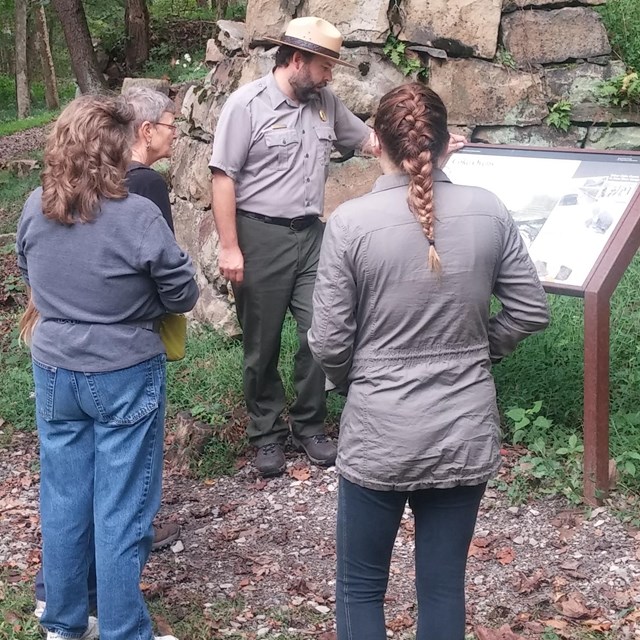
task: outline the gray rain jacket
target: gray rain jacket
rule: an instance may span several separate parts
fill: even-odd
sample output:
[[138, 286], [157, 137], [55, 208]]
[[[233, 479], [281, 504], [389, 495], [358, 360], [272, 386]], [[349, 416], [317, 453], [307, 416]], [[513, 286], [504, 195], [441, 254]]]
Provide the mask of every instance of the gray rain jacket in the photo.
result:
[[[546, 296], [515, 224], [504, 205], [494, 194], [479, 188], [451, 184], [440, 170], [434, 172], [435, 212], [435, 241], [442, 266], [440, 275], [427, 269], [428, 243], [407, 203], [408, 175], [382, 175], [371, 193], [343, 204], [332, 215], [325, 230], [313, 301], [313, 321], [308, 335], [311, 351], [332, 384], [349, 390], [341, 421], [337, 469], [347, 480], [370, 489], [403, 491], [480, 484], [494, 476], [500, 466], [499, 421], [491, 364], [512, 352], [520, 340], [548, 326], [549, 317]], [[490, 301], [493, 293], [502, 304], [502, 310], [490, 318]]]

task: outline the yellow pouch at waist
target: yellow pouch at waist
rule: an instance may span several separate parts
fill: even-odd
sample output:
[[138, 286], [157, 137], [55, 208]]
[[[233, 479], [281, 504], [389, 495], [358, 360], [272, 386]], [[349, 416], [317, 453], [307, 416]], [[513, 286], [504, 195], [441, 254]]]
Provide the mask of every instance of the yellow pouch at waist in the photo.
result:
[[175, 361], [183, 359], [185, 354], [187, 327], [187, 320], [185, 314], [166, 314], [161, 321], [159, 329], [159, 333], [165, 347], [167, 359], [169, 361]]

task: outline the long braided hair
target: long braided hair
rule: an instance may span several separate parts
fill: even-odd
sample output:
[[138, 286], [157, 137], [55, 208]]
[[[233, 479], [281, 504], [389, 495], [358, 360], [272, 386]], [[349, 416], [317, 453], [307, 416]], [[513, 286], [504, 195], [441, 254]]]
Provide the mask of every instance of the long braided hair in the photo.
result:
[[432, 172], [439, 158], [443, 156], [448, 146], [449, 138], [446, 107], [438, 95], [431, 88], [419, 83], [412, 83], [397, 87], [382, 97], [375, 119], [374, 129], [391, 161], [410, 176], [408, 204], [421, 226], [429, 244], [428, 257], [428, 265], [431, 270], [440, 271], [440, 259], [436, 250], [434, 226], [435, 220], [433, 184]]

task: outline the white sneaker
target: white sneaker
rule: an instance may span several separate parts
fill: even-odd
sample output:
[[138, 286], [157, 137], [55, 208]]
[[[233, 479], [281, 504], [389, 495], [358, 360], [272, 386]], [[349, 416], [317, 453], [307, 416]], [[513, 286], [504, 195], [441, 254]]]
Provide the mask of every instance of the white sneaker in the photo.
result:
[[[86, 630], [80, 638], [79, 640], [97, 640], [99, 637], [99, 631], [97, 618], [89, 615], [88, 621], [88, 625]], [[47, 640], [67, 640], [69, 639], [52, 631], [48, 631], [47, 636]]]
[[34, 612], [34, 616], [39, 620], [42, 616], [44, 612], [44, 610], [46, 606], [46, 602], [38, 600], [36, 600], [36, 606]]
[[179, 640], [173, 636], [169, 635], [164, 635], [166, 636], [156, 636], [155, 635], [154, 640]]

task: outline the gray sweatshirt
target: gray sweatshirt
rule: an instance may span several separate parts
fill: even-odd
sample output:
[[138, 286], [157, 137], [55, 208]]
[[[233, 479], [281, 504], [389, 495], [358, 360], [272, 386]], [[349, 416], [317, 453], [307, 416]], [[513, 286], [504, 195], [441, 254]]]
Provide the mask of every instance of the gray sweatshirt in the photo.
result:
[[194, 307], [199, 295], [190, 258], [177, 244], [158, 207], [146, 198], [132, 194], [121, 200], [104, 200], [94, 221], [65, 226], [44, 217], [41, 204], [42, 189], [38, 188], [27, 199], [19, 222], [16, 243], [19, 267], [32, 292], [35, 305], [41, 316], [33, 335], [31, 350], [35, 359], [49, 365], [84, 372], [110, 371], [130, 367], [165, 351], [158, 333], [152, 330], [155, 321], [167, 312], [186, 312]]

